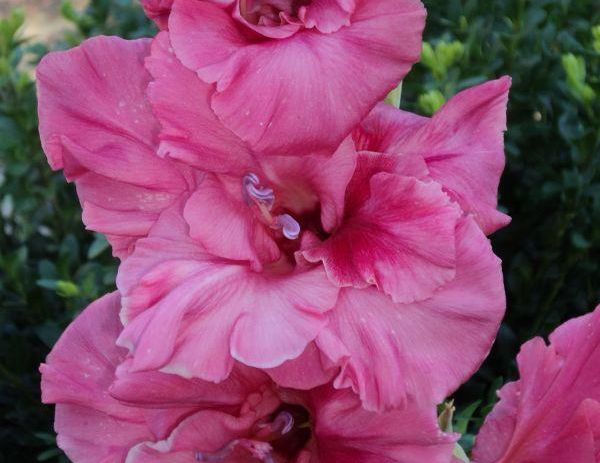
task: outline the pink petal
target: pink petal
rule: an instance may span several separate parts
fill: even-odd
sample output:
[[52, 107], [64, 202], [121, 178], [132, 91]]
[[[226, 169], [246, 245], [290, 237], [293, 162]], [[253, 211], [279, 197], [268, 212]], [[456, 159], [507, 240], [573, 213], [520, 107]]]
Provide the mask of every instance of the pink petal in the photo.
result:
[[[162, 441], [141, 443], [129, 452], [127, 463], [190, 463], [195, 461], [194, 455], [199, 451], [208, 453], [217, 452], [235, 439], [246, 437], [252, 433], [252, 427], [256, 421], [270, 412], [274, 412], [278, 404], [274, 402], [272, 407], [258, 412], [250, 412], [237, 417], [219, 411], [203, 410], [184, 420], [167, 439]], [[228, 458], [226, 463], [242, 463], [249, 460], [247, 455], [245, 459]]]
[[[173, 46], [177, 55], [187, 67], [195, 71], [205, 82], [217, 82], [217, 93], [213, 96], [212, 107], [223, 122], [257, 151], [269, 154], [301, 154], [308, 152], [330, 153], [374, 105], [396, 86], [419, 56], [424, 18], [424, 9], [419, 1], [367, 0], [360, 2], [350, 20], [351, 25], [331, 34], [321, 34], [305, 29], [286, 39], [274, 39], [257, 42], [243, 31], [244, 26], [236, 21], [223, 9], [206, 1], [175, 0], [169, 26]], [[369, 80], [359, 79], [359, 75], [369, 75]]]
[[242, 184], [239, 177], [233, 177], [208, 175], [186, 203], [184, 210], [184, 216], [190, 227], [190, 236], [201, 244], [208, 253], [234, 260], [246, 260], [251, 262], [255, 268], [260, 269], [263, 262], [272, 262], [278, 260], [280, 256], [279, 248], [265, 227], [258, 219], [255, 213], [246, 203], [242, 195]]
[[397, 174], [401, 176], [412, 177], [420, 180], [429, 181], [428, 176], [428, 171], [424, 160], [421, 156], [411, 155], [413, 156], [366, 151], [362, 150], [358, 154], [358, 158], [353, 176], [348, 186], [345, 206], [347, 211], [353, 211], [361, 208], [364, 203], [368, 201], [371, 196], [371, 191], [370, 182], [372, 177], [379, 173]]
[[316, 28], [323, 33], [330, 33], [335, 32], [342, 27], [351, 25], [350, 18], [355, 9], [356, 5], [354, 0], [312, 0], [309, 6], [305, 7], [304, 13], [300, 15], [302, 17], [304, 24], [307, 28]]
[[149, 51], [149, 40], [127, 41], [112, 37], [101, 37], [86, 41], [80, 46], [69, 51], [52, 53], [46, 56], [37, 68], [39, 103], [40, 133], [44, 150], [53, 169], [63, 169], [68, 180], [76, 182], [84, 211], [84, 219], [89, 229], [108, 234], [115, 247], [114, 252], [121, 257], [126, 256], [135, 240], [145, 235], [162, 210], [173, 202], [187, 187], [185, 179], [175, 166], [155, 155], [158, 126], [144, 95], [149, 79], [142, 62]]
[[122, 405], [108, 394], [108, 386], [113, 381], [115, 366], [124, 359], [126, 351], [115, 346], [114, 342], [121, 327], [118, 318], [120, 299], [118, 293], [112, 293], [91, 304], [62, 335], [40, 370], [42, 374], [42, 399], [44, 403], [57, 403], [55, 427], [58, 436], [58, 444], [73, 461], [86, 463], [123, 461], [130, 446], [153, 437], [146, 427], [142, 410]]
[[220, 384], [195, 379], [189, 380], [176, 375], [166, 374], [154, 371], [135, 372], [130, 370], [131, 361], [127, 360], [118, 367], [115, 381], [111, 384], [109, 389], [111, 396], [122, 402], [136, 406], [180, 409], [186, 407], [193, 409], [204, 408], [217, 408], [237, 407], [245, 401], [247, 397], [268, 382], [268, 377], [258, 370], [254, 370], [237, 364], [228, 379]]
[[347, 391], [334, 391], [328, 387], [322, 387], [311, 393], [311, 407], [315, 414], [314, 420], [315, 426], [313, 431], [318, 443], [316, 451], [318, 456], [312, 460], [324, 463], [334, 462], [355, 463], [449, 463], [452, 453], [457, 436], [442, 433], [439, 429], [433, 406], [421, 410], [411, 403], [406, 409], [378, 414], [365, 410], [353, 394]]
[[597, 463], [600, 456], [600, 385], [597, 381], [600, 350], [600, 307], [595, 312], [569, 321], [558, 328], [550, 337], [550, 345], [546, 346], [542, 338], [536, 338], [523, 345], [517, 359], [521, 376], [519, 380], [503, 387], [499, 393], [500, 401], [488, 417], [478, 436], [474, 453], [475, 463], [527, 463], [531, 461], [541, 461], [553, 463], [577, 463], [584, 462]]
[[120, 336], [119, 343], [132, 349], [134, 356], [132, 371], [157, 369], [187, 377], [197, 377], [213, 381], [222, 381], [230, 374], [234, 358], [248, 365], [263, 368], [272, 368], [300, 355], [326, 323], [325, 312], [334, 306], [338, 290], [329, 283], [319, 267], [282, 273], [270, 272], [256, 273], [243, 263], [219, 260], [205, 253], [200, 246], [185, 236], [185, 222], [176, 212], [168, 211], [148, 239], [139, 242], [133, 255], [121, 265], [117, 283], [123, 294], [123, 318], [129, 322]]
[[346, 139], [331, 156], [323, 156], [307, 154], [298, 157], [284, 156], [273, 156], [261, 159], [261, 166], [266, 178], [273, 187], [278, 202], [285, 204], [290, 213], [297, 217], [315, 210], [320, 206], [321, 212], [321, 223], [325, 231], [330, 231], [340, 224], [343, 217], [346, 190], [355, 170], [356, 164], [356, 154], [353, 143], [350, 139]]
[[241, 175], [246, 174], [253, 163], [252, 156], [245, 144], [219, 121], [210, 107], [210, 102], [215, 86], [204, 83], [191, 71], [183, 66], [174, 54], [167, 33], [163, 32], [158, 35], [152, 43], [151, 54], [146, 60], [146, 66], [154, 79], [148, 86], [148, 96], [155, 114], [161, 125], [159, 154], [182, 160], [201, 169], [216, 172], [234, 172]]
[[162, 30], [167, 28], [168, 24], [168, 19], [173, 2], [173, 0], [140, 0], [140, 1], [145, 12], [148, 17], [156, 22], [157, 26]]
[[309, 390], [327, 383], [331, 381], [338, 373], [338, 369], [320, 351], [315, 343], [310, 343], [302, 354], [298, 357], [292, 360], [287, 361], [278, 367], [265, 370], [269, 375], [279, 386], [289, 388], [304, 390]]
[[359, 394], [366, 408], [376, 410], [405, 405], [410, 401], [431, 404], [439, 403], [450, 394], [478, 368], [490, 349], [505, 309], [505, 302], [500, 262], [493, 254], [489, 243], [472, 219], [465, 218], [457, 226], [457, 265], [455, 278], [437, 291], [429, 299], [409, 304], [398, 304], [373, 288], [343, 290], [337, 305], [330, 313], [330, 323], [317, 339], [317, 345], [334, 361], [339, 362], [343, 369], [335, 384], [338, 388], [351, 387]]
[[455, 273], [455, 227], [461, 211], [454, 206], [436, 183], [423, 183], [413, 178], [381, 173], [372, 177], [370, 181], [371, 196], [357, 211], [351, 211], [340, 228], [321, 246], [304, 252], [304, 257], [313, 262], [322, 260], [329, 277], [338, 285], [362, 288], [374, 284], [397, 302], [412, 302], [430, 297], [435, 290], [452, 279]]
[[[125, 461], [132, 447], [165, 438], [170, 435], [176, 440], [181, 436], [182, 421], [200, 422], [205, 419], [209, 420], [203, 433], [189, 438], [193, 429], [188, 429], [187, 444], [198, 445], [218, 436], [219, 424], [232, 423], [244, 430], [278, 405], [277, 397], [271, 397], [272, 383], [264, 373], [237, 364], [228, 380], [218, 385], [197, 380], [188, 380], [158, 372], [130, 372], [131, 361], [125, 357], [127, 351], [116, 346], [115, 341], [122, 327], [118, 317], [120, 298], [118, 293], [112, 293], [91, 304], [66, 330], [40, 369], [42, 376], [42, 398], [44, 402], [57, 404], [55, 426], [58, 436], [58, 444], [74, 462], [95, 463], [120, 463]], [[246, 403], [260, 391], [266, 396], [253, 407]], [[221, 439], [232, 439], [231, 435], [221, 433]], [[193, 458], [193, 452], [188, 452], [186, 462]], [[245, 418], [234, 418], [241, 412], [245, 413]], [[219, 412], [208, 412], [209, 408], [219, 409]], [[197, 418], [187, 418], [199, 412]]]
[[503, 133], [506, 129], [506, 109], [511, 78], [505, 77], [461, 92], [453, 98], [430, 120], [416, 117], [401, 111], [379, 108], [372, 113], [364, 124], [366, 133], [378, 128], [385, 132], [379, 135], [381, 151], [401, 152], [405, 154], [418, 154], [424, 156], [432, 178], [442, 184], [452, 197], [456, 199], [465, 211], [473, 213], [486, 234], [490, 234], [509, 223], [510, 218], [496, 209], [498, 185], [505, 163]]
[[[243, 3], [248, 3], [247, 0], [236, 0], [233, 9], [232, 14], [233, 18], [245, 26], [258, 34], [268, 38], [279, 39], [284, 39], [292, 36], [300, 30], [302, 24], [298, 21], [285, 21], [281, 24], [279, 23], [271, 25], [272, 24], [255, 24], [249, 21], [242, 15], [241, 11]], [[285, 1], [281, 3], [286, 3]]]
[[363, 121], [355, 129], [352, 134], [358, 150], [363, 150], [384, 153], [384, 152], [403, 153], [403, 143], [417, 131], [428, 125], [429, 119], [409, 112], [399, 110], [391, 105], [384, 103], [379, 103]]
[[139, 443], [153, 438], [143, 419], [143, 410], [137, 409], [140, 418], [125, 420], [99, 411], [93, 408], [69, 404], [58, 404], [56, 408], [54, 428], [57, 433], [57, 445], [64, 451], [71, 461], [79, 463], [117, 463], [124, 462], [131, 447]]

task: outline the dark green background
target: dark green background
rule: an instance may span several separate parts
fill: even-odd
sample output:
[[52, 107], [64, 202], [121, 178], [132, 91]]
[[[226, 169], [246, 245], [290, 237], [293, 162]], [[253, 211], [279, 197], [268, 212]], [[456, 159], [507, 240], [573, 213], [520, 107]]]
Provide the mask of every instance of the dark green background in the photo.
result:
[[[510, 226], [493, 237], [494, 247], [503, 260], [508, 298], [508, 312], [492, 354], [478, 374], [457, 393], [459, 430], [469, 430], [463, 442], [468, 449], [473, 435], [494, 400], [494, 390], [516, 375], [514, 357], [521, 343], [535, 335], [545, 335], [564, 320], [592, 310], [600, 298], [600, 55], [593, 45], [592, 26], [600, 24], [600, 0], [498, 0], [491, 1], [425, 0], [430, 15], [424, 39], [445, 58], [439, 43], [462, 42], [462, 52], [448, 60], [446, 70], [418, 64], [405, 81], [402, 107], [426, 113], [422, 95], [437, 90], [447, 98], [464, 88], [504, 74], [513, 76], [507, 139], [507, 168], [501, 187], [500, 204], [514, 219]], [[74, 190], [47, 167], [38, 142], [34, 85], [27, 69], [48, 50], [49, 45], [23, 42], [14, 30], [18, 25], [18, 15], [4, 20], [0, 26], [0, 462], [62, 461], [52, 439], [52, 408], [40, 405], [38, 366], [64, 328], [88, 302], [114, 287], [115, 263], [102, 238], [84, 231]], [[62, 10], [76, 26], [77, 32], [66, 34], [62, 42], [50, 45], [51, 49], [70, 47], [90, 35], [115, 34], [131, 38], [154, 34], [154, 29], [137, 6], [129, 1], [94, 0], [83, 15], [67, 7]], [[584, 59], [587, 67], [587, 83], [597, 94], [595, 100], [581, 101], [563, 69], [562, 56], [570, 52]]]

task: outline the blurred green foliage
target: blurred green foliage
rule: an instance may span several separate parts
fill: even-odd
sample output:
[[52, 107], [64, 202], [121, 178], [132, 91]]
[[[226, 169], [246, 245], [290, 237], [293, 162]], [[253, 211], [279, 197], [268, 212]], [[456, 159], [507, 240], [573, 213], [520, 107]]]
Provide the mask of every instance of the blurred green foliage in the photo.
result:
[[[507, 167], [501, 188], [501, 205], [513, 218], [513, 224], [493, 237], [495, 249], [504, 261], [509, 310], [491, 355], [475, 377], [456, 394], [455, 429], [466, 432], [461, 443], [469, 450], [475, 431], [495, 401], [495, 390], [515, 375], [514, 357], [521, 343], [535, 335], [545, 335], [564, 320], [591, 310], [600, 300], [600, 99], [600, 0], [501, 0], [490, 2], [471, 0], [424, 0], [429, 12], [423, 59], [404, 82], [401, 107], [429, 115], [460, 90], [507, 73], [513, 77], [507, 140]], [[88, 302], [114, 287], [115, 265], [104, 239], [82, 230], [80, 211], [73, 188], [47, 166], [38, 141], [34, 82], [30, 70], [47, 50], [48, 44], [31, 44], [18, 33], [24, 14], [16, 12], [0, 23], [0, 462], [66, 461], [54, 447], [51, 408], [40, 405], [38, 366], [64, 328]], [[75, 25], [53, 49], [71, 47], [90, 35], [115, 34], [130, 38], [152, 35], [155, 30], [135, 2], [128, 0], [92, 0], [85, 12], [77, 12], [67, 1], [61, 13]]]

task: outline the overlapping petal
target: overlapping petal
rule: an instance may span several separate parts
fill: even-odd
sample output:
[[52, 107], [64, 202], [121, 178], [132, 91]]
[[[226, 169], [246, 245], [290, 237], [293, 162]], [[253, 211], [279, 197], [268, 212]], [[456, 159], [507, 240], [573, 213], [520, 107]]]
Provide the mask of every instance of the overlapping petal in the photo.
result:
[[176, 200], [189, 187], [184, 170], [156, 156], [158, 126], [145, 95], [145, 90], [150, 78], [144, 67], [144, 58], [149, 54], [149, 40], [127, 41], [113, 37], [99, 37], [85, 42], [80, 46], [66, 52], [53, 53], [44, 58], [37, 70], [39, 99], [40, 133], [44, 150], [53, 169], [63, 169], [68, 180], [75, 182], [84, 211], [83, 219], [89, 229], [107, 234], [117, 256], [123, 257], [127, 255], [136, 239], [145, 236], [162, 211]]
[[517, 358], [520, 374], [520, 379], [503, 387], [499, 393], [500, 401], [487, 418], [478, 436], [474, 450], [474, 461], [478, 463], [527, 463], [531, 462], [566, 463], [596, 463], [600, 461], [600, 387], [598, 380], [600, 360], [600, 307], [592, 313], [569, 321], [558, 328], [550, 337], [550, 344], [546, 345], [541, 338], [536, 338], [523, 345]]
[[366, 119], [354, 135], [361, 148], [374, 151], [400, 153], [421, 156], [425, 159], [431, 178], [443, 185], [446, 190], [461, 206], [467, 212], [473, 213], [485, 233], [489, 234], [508, 224], [510, 218], [497, 210], [497, 196], [499, 180], [505, 164], [503, 134], [506, 129], [506, 109], [511, 78], [505, 77], [461, 92], [453, 98], [431, 119], [423, 118], [380, 104]]
[[233, 366], [234, 358], [248, 365], [264, 368], [272, 368], [300, 355], [326, 323], [325, 313], [335, 305], [338, 290], [326, 280], [323, 269], [317, 268], [288, 271], [286, 263], [282, 268], [276, 267], [270, 272], [255, 273], [246, 263], [221, 260], [205, 252], [198, 243], [189, 238], [189, 229], [177, 207], [166, 212], [148, 238], [137, 243], [135, 252], [120, 267], [117, 283], [123, 295], [123, 318], [127, 324], [120, 338], [120, 344], [129, 347], [135, 357], [131, 368], [136, 370], [159, 369], [186, 377], [194, 376], [213, 381], [221, 381], [228, 376]]
[[148, 88], [148, 98], [161, 127], [159, 135], [160, 143], [158, 153], [162, 156], [180, 160], [205, 171], [227, 173], [245, 174], [251, 166], [255, 164], [253, 156], [246, 145], [220, 122], [210, 107], [210, 101], [214, 92], [214, 86], [203, 82], [191, 71], [183, 66], [174, 53], [167, 33], [161, 31], [153, 41], [150, 55], [144, 62], [153, 79]]
[[[328, 463], [333, 461], [362, 462], [445, 463], [450, 461], [452, 449], [457, 436], [442, 433], [438, 428], [434, 406], [420, 408], [414, 404], [405, 409], [381, 414], [365, 411], [351, 391], [335, 391], [329, 385], [308, 392], [277, 388], [263, 372], [238, 366], [228, 381], [218, 385], [157, 372], [136, 374], [116, 365], [125, 359], [126, 352], [114, 343], [119, 331], [119, 294], [113, 293], [95, 302], [82, 313], [65, 332], [42, 367], [42, 389], [44, 402], [56, 404], [56, 426], [59, 444], [72, 461], [88, 463], [157, 462], [225, 461], [229, 462], [274, 461], [281, 463]], [[309, 421], [296, 421], [292, 414], [294, 409], [303, 409]], [[284, 410], [285, 428], [278, 424], [278, 410]], [[110, 381], [116, 377], [118, 381], [109, 388]], [[137, 395], [131, 392], [139, 387]]]
[[335, 32], [344, 26], [348, 27], [351, 26], [351, 19], [356, 7], [356, 0], [314, 0], [300, 13], [300, 18], [305, 27], [318, 29], [321, 33], [330, 33]]
[[396, 410], [379, 414], [365, 410], [355, 396], [347, 391], [335, 391], [329, 387], [323, 387], [310, 392], [310, 406], [315, 412], [315, 427], [314, 432], [318, 438], [318, 445], [314, 452], [318, 455], [309, 462], [380, 463], [450, 463], [456, 436], [442, 433], [439, 429], [433, 408], [420, 408], [413, 403], [402, 410]]
[[460, 211], [442, 191], [440, 186], [435, 182], [424, 183], [414, 178], [385, 173], [379, 173], [370, 178], [370, 196], [354, 210], [348, 211], [343, 223], [333, 236], [322, 245], [304, 252], [304, 256], [312, 262], [322, 260], [330, 278], [339, 285], [360, 288], [375, 285], [397, 302], [411, 302], [429, 297], [434, 291], [454, 277], [456, 252], [455, 243], [455, 230]]
[[58, 444], [73, 461], [84, 463], [111, 462], [124, 461], [130, 447], [141, 440], [152, 439], [152, 435], [145, 424], [143, 413], [120, 404], [108, 394], [108, 388], [114, 377], [114, 370], [125, 357], [126, 350], [115, 348], [114, 343], [121, 327], [117, 316], [120, 299], [117, 292], [96, 300], [65, 332], [41, 368], [42, 378], [42, 400], [46, 403], [57, 403], [55, 423], [55, 429], [58, 434]]
[[361, 289], [343, 289], [335, 309], [329, 313], [330, 323], [317, 339], [317, 344], [325, 354], [342, 366], [342, 371], [335, 381], [336, 387], [352, 387], [360, 396], [366, 408], [378, 410], [405, 405], [410, 402], [439, 403], [451, 393], [475, 371], [488, 353], [504, 313], [505, 301], [500, 261], [492, 252], [488, 241], [471, 218], [466, 218], [459, 223], [456, 234], [457, 252], [456, 277], [425, 300], [406, 304], [394, 303], [390, 298], [373, 288]]
[[[223, 122], [256, 150], [270, 154], [300, 154], [306, 151], [331, 152], [371, 108], [396, 86], [419, 56], [424, 18], [424, 9], [419, 1], [367, 0], [358, 2], [349, 20], [350, 25], [325, 34], [304, 28], [283, 38], [266, 39], [234, 18], [231, 7], [227, 8], [209, 1], [175, 0], [169, 21], [169, 32], [175, 53], [188, 68], [196, 72], [205, 82], [217, 82], [217, 92], [212, 99], [212, 108]], [[308, 7], [306, 20], [323, 30], [332, 30], [340, 25], [340, 16], [331, 14], [333, 5], [341, 14], [352, 10], [352, 2], [337, 2], [324, 0]], [[356, 78], [368, 74], [368, 79]]]

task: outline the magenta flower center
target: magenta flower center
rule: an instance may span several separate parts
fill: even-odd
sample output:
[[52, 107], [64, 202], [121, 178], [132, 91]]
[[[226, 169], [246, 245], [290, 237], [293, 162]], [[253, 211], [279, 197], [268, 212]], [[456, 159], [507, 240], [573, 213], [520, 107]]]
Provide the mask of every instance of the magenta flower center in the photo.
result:
[[312, 0], [240, 0], [240, 14], [250, 23], [262, 26], [275, 26], [290, 23], [298, 23], [298, 16], [301, 8], [309, 5]]
[[271, 212], [275, 204], [275, 195], [272, 189], [261, 186], [259, 178], [256, 174], [250, 173], [245, 176], [242, 181], [243, 185], [242, 190], [244, 198], [249, 206], [255, 207], [259, 213], [259, 217], [263, 223], [275, 230], [281, 230], [284, 237], [290, 240], [296, 240], [299, 236], [301, 232], [300, 224], [289, 214], [285, 213], [278, 215], [273, 215]]
[[236, 458], [247, 458], [266, 463], [273, 463], [282, 459], [293, 461], [311, 438], [310, 419], [308, 411], [301, 406], [284, 404], [272, 415], [266, 419], [256, 423], [250, 437], [233, 440], [221, 449], [215, 452], [195, 452], [195, 460], [201, 462], [221, 462]]

